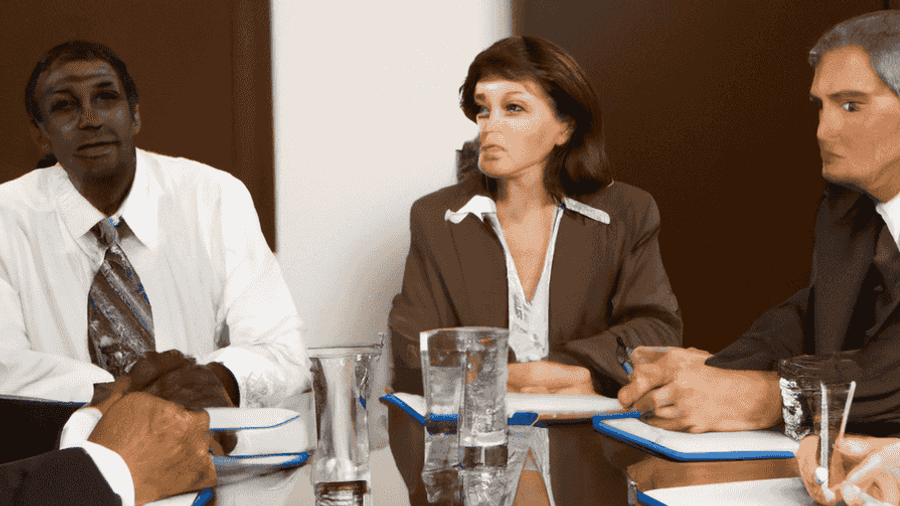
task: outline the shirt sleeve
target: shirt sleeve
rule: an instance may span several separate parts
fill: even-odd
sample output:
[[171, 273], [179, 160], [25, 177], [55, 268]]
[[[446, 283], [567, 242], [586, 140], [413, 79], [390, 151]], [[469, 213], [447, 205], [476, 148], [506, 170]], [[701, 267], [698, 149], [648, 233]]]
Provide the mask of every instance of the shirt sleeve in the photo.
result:
[[302, 324], [279, 266], [262, 233], [257, 215], [249, 193], [240, 181], [230, 177], [224, 181], [220, 212], [223, 247], [225, 254], [225, 285], [218, 312], [225, 319], [230, 344], [201, 359], [201, 363], [220, 362], [234, 375], [240, 394], [240, 407], [260, 407], [291, 406], [298, 395], [307, 390], [311, 383], [310, 362], [301, 335]]
[[122, 506], [135, 506], [135, 494], [133, 478], [127, 465], [119, 454], [100, 445], [88, 441], [84, 441], [76, 445], [71, 446], [71, 448], [82, 448], [91, 458], [114, 493], [118, 495], [122, 502]]
[[114, 381], [111, 374], [91, 363], [59, 355], [34, 351], [26, 331], [19, 295], [11, 284], [2, 258], [0, 258], [0, 308], [4, 308], [0, 313], [0, 393], [69, 402], [89, 402], [93, 394], [93, 384]]

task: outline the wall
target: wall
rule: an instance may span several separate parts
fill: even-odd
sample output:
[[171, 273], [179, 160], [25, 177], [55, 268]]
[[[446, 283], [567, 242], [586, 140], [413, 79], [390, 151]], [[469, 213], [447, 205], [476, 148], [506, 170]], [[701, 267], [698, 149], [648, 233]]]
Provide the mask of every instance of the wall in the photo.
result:
[[[454, 182], [455, 150], [478, 131], [458, 108], [458, 91], [472, 58], [492, 42], [511, 34], [512, 24], [509, 0], [468, 0], [438, 4], [406, 0], [390, 2], [356, 2], [352, 8], [343, 3], [272, 0], [272, 58], [275, 141], [276, 208], [278, 259], [306, 327], [306, 334], [310, 348], [378, 342], [377, 332], [384, 332], [393, 296], [399, 291], [409, 243], [408, 213], [413, 200]], [[406, 504], [408, 494], [387, 450], [386, 408], [374, 401], [369, 411], [375, 504]], [[386, 359], [374, 377], [372, 397], [378, 396], [390, 379]], [[301, 485], [294, 496], [302, 501], [311, 494]]]
[[139, 148], [195, 159], [231, 173], [246, 183], [254, 199], [264, 233], [273, 249], [275, 237], [272, 158], [269, 20], [268, 3], [255, 0], [155, 0], [151, 2], [110, 0], [45, 0], [38, 2], [4, 0], [0, 9], [0, 150], [0, 184], [33, 170], [40, 156], [29, 135], [29, 121], [24, 106], [24, 88], [35, 64], [47, 50], [67, 40], [82, 39], [108, 44], [125, 62], [139, 89], [142, 127], [135, 141]]
[[454, 182], [455, 149], [478, 131], [458, 108], [458, 91], [472, 58], [491, 43], [512, 33], [509, 2], [469, 0], [440, 5], [411, 1], [380, 3], [359, 2], [353, 9], [342, 3], [299, 3], [288, 0], [274, 0], [272, 10], [276, 193], [279, 260], [301, 314], [307, 321], [310, 346], [377, 342], [377, 332], [384, 331], [392, 298], [399, 290], [409, 241], [408, 214], [413, 200]]
[[661, 247], [664, 262], [683, 313], [686, 345], [717, 351], [741, 335], [761, 313], [804, 287], [809, 275], [814, 213], [822, 189], [821, 166], [816, 139], [817, 112], [807, 98], [813, 74], [807, 62], [807, 52], [826, 29], [843, 19], [882, 8], [882, 0], [823, 0], [722, 2], [715, 0], [661, 2], [653, 0], [556, 2], [517, 0], [516, 33], [542, 36], [564, 46], [585, 68], [601, 98], [610, 157], [615, 178], [647, 189], [656, 198], [662, 217]]

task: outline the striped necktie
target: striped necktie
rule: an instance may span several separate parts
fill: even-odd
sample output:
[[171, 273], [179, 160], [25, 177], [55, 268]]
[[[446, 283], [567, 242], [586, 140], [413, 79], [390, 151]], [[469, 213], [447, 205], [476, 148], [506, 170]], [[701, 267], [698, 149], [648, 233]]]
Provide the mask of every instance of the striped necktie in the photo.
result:
[[118, 243], [118, 231], [108, 219], [103, 219], [90, 230], [106, 253], [91, 286], [88, 299], [88, 338], [91, 361], [117, 377], [129, 371], [138, 358], [155, 349], [151, 308], [148, 298], [137, 274]]

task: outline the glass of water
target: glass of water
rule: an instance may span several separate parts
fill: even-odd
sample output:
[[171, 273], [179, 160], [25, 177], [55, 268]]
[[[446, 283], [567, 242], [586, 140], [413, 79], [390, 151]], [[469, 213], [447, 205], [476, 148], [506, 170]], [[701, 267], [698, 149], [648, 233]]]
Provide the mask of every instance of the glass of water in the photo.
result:
[[465, 505], [472, 506], [503, 504], [507, 498], [508, 479], [506, 470], [508, 458], [506, 396], [508, 369], [507, 365], [508, 349], [508, 330], [495, 328], [474, 328], [465, 334], [466, 354], [465, 377], [459, 423], [459, 449], [460, 473]]
[[318, 439], [310, 478], [315, 488], [317, 506], [362, 506], [370, 494], [369, 442], [366, 404], [369, 394], [370, 378], [381, 353], [381, 344], [367, 346], [310, 349], [316, 408], [316, 424]]
[[505, 468], [507, 459], [506, 408], [506, 392], [508, 341], [508, 330], [488, 327], [462, 327], [431, 330], [420, 334], [420, 342], [426, 406], [425, 461], [422, 476], [430, 503], [475, 505], [482, 504], [500, 504], [498, 499], [505, 496], [506, 485]]

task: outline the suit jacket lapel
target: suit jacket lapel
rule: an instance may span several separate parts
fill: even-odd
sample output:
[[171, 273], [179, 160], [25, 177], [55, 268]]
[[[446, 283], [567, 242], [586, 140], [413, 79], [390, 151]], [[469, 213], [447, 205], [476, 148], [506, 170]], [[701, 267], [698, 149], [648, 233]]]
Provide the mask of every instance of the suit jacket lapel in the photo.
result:
[[590, 257], [597, 251], [594, 246], [596, 227], [607, 226], [586, 218], [567, 209], [561, 217], [551, 272], [551, 282], [549, 298], [549, 341], [551, 345], [559, 340], [561, 336], [574, 336], [580, 322], [580, 315], [571, 313], [579, 308], [572, 307], [571, 300], [587, 300], [591, 277], [585, 274], [592, 272], [591, 264], [599, 259]]
[[859, 298], [862, 283], [873, 258], [875, 241], [879, 232], [878, 221], [874, 219], [875, 215], [874, 203], [867, 197], [851, 191], [838, 198], [829, 215], [817, 220], [816, 241], [817, 240], [815, 310], [816, 354], [829, 353], [840, 350], [848, 329], [853, 312]]
[[452, 298], [458, 306], [461, 325], [491, 326], [504, 328], [508, 327], [508, 291], [506, 263], [501, 243], [488, 222], [469, 215], [458, 224], [448, 223], [452, 243], [457, 253], [455, 257], [458, 262], [456, 279], [444, 279], [450, 288]]

